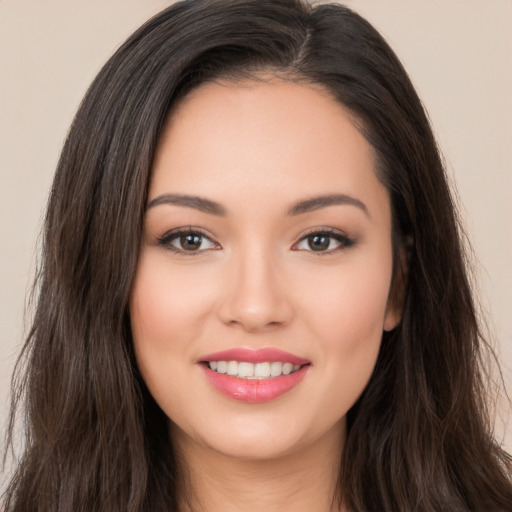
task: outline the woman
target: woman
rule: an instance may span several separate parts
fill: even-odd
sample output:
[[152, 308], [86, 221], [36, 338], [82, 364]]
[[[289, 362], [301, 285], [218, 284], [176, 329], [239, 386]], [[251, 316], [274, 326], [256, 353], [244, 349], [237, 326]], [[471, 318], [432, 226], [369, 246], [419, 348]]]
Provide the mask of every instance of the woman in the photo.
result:
[[493, 440], [488, 424], [484, 359], [486, 348], [477, 323], [454, 209], [435, 142], [421, 103], [394, 53], [368, 23], [345, 7], [330, 5], [311, 7], [297, 0], [188, 1], [175, 4], [141, 27], [108, 62], [90, 88], [73, 123], [57, 169], [46, 218], [38, 306], [25, 349], [27, 368], [22, 388], [28, 407], [27, 449], [6, 495], [6, 511], [82, 511], [236, 510], [508, 510], [512, 502], [511, 459]]

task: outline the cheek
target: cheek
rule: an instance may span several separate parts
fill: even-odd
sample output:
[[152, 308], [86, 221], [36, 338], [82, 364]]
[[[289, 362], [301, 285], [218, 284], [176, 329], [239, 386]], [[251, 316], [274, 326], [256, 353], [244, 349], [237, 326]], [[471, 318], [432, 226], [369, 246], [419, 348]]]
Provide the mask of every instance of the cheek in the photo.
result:
[[197, 335], [197, 331], [203, 323], [201, 319], [207, 314], [208, 308], [204, 280], [200, 274], [173, 267], [166, 259], [165, 255], [154, 254], [149, 250], [142, 253], [139, 263], [130, 302], [130, 308], [132, 327], [135, 339], [139, 340], [139, 344], [158, 346], [162, 351], [180, 350], [180, 344], [185, 344]]
[[320, 386], [315, 390], [315, 397], [310, 403], [319, 402], [318, 417], [328, 416], [327, 422], [345, 414], [361, 395], [371, 376], [379, 353], [391, 277], [391, 256], [371, 261], [364, 261], [362, 265], [347, 265], [346, 270], [341, 268], [337, 272], [317, 281], [316, 293], [309, 300], [303, 315], [308, 321], [318, 347], [316, 354], [317, 364], [323, 375]]
[[136, 360], [142, 376], [152, 395], [160, 402], [159, 398], [169, 400], [169, 390], [183, 379], [183, 362], [194, 362], [194, 343], [203, 327], [200, 317], [205, 315], [206, 307], [200, 291], [200, 280], [183, 279], [183, 275], [187, 273], [172, 270], [164, 255], [154, 254], [150, 249], [142, 252], [130, 300], [130, 313]]
[[[304, 305], [304, 315], [308, 317], [315, 328], [323, 333], [322, 339], [334, 347], [350, 349], [356, 349], [365, 343], [365, 340], [380, 339], [382, 333], [391, 278], [391, 256], [371, 259], [358, 260], [353, 264], [347, 264], [332, 272], [317, 272], [314, 287], [309, 286], [312, 291]], [[304, 288], [305, 283], [300, 287]]]

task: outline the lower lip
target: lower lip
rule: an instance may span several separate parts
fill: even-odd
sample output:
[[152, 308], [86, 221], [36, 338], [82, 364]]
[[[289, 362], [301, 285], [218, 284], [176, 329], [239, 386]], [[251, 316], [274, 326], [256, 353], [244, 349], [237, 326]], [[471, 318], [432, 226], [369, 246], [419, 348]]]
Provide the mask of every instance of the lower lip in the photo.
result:
[[243, 402], [252, 403], [258, 403], [269, 402], [290, 391], [305, 377], [311, 365], [305, 365], [295, 372], [277, 377], [266, 379], [243, 379], [219, 373], [210, 369], [205, 365], [201, 365], [206, 377], [212, 386], [229, 398]]

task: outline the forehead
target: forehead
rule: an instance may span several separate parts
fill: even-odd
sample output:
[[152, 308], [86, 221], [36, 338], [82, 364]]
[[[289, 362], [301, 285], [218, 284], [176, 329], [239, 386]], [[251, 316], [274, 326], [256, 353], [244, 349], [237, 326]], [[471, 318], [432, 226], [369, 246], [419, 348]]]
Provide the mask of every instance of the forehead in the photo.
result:
[[245, 195], [259, 198], [274, 196], [279, 190], [279, 197], [284, 201], [306, 196], [333, 192], [370, 195], [387, 194], [375, 175], [374, 153], [371, 146], [357, 128], [353, 118], [347, 109], [320, 87], [275, 79], [266, 81], [248, 81], [240, 83], [206, 83], [189, 94], [169, 116], [160, 140], [155, 158], [150, 189], [150, 198], [162, 193], [192, 193], [209, 196], [213, 194], [220, 201]]

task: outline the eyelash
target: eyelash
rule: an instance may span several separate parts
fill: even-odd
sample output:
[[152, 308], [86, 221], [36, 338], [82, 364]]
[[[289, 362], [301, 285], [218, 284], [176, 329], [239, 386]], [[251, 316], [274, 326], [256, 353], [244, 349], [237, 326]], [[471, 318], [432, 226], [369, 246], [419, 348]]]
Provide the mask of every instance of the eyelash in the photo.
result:
[[[211, 241], [210, 237], [200, 229], [191, 227], [186, 227], [182, 228], [179, 228], [166, 233], [162, 237], [158, 238], [158, 245], [163, 247], [172, 252], [182, 256], [196, 256], [202, 254], [206, 250], [212, 250], [210, 249], [205, 249], [197, 251], [187, 251], [174, 247], [171, 243], [173, 240], [185, 235], [197, 235], [203, 238], [205, 238]], [[213, 244], [218, 245], [218, 244], [212, 241]]]
[[[212, 248], [192, 251], [183, 250], [173, 246], [171, 242], [180, 237], [186, 235], [195, 235], [208, 240], [213, 244], [219, 246], [216, 242], [212, 241], [210, 237], [200, 229], [191, 227], [186, 227], [173, 230], [158, 238], [157, 243], [161, 246], [174, 253], [183, 256], [197, 256]], [[339, 247], [325, 251], [317, 251], [311, 250], [307, 251], [315, 254], [319, 256], [323, 256], [328, 255], [342, 251], [352, 246], [356, 243], [356, 239], [350, 237], [332, 228], [328, 228], [320, 229], [316, 228], [304, 234], [297, 243], [293, 244], [293, 248], [297, 246], [302, 242], [313, 236], [324, 237], [334, 240], [339, 243]]]
[[339, 231], [332, 228], [314, 228], [301, 236], [300, 240], [294, 246], [294, 247], [298, 245], [302, 242], [313, 236], [325, 237], [328, 238], [333, 239], [339, 243], [339, 247], [325, 251], [316, 251], [312, 250], [306, 251], [313, 253], [318, 256], [325, 256], [340, 252], [351, 247], [356, 243], [356, 239], [350, 237], [342, 232]]

